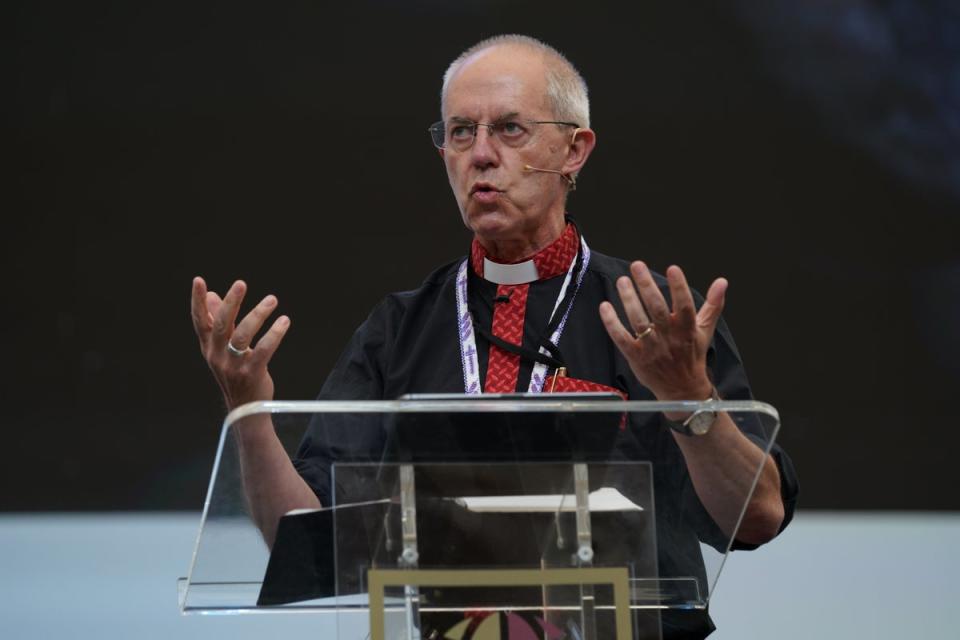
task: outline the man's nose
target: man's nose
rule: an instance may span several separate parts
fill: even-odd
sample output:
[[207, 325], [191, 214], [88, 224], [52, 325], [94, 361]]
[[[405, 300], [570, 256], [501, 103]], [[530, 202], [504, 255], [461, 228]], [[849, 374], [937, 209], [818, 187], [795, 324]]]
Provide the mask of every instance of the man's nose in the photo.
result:
[[494, 138], [493, 132], [491, 128], [486, 126], [478, 126], [475, 135], [473, 143], [471, 147], [471, 158], [474, 165], [483, 167], [494, 165], [498, 162], [498, 153], [497, 142]]

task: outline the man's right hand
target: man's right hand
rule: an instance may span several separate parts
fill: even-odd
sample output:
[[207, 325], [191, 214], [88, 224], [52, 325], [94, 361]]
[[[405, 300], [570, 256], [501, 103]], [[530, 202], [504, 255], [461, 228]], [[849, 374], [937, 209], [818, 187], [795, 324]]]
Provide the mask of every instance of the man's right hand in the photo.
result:
[[[248, 402], [272, 400], [275, 387], [266, 367], [290, 326], [288, 316], [280, 316], [253, 346], [253, 340], [277, 306], [276, 296], [268, 295], [239, 322], [235, 324], [246, 290], [245, 282], [236, 281], [223, 297], [207, 290], [204, 280], [198, 277], [193, 280], [191, 303], [192, 317], [202, 353], [222, 390], [228, 411]], [[234, 433], [238, 447], [243, 486], [250, 514], [269, 546], [273, 546], [278, 522], [285, 513], [295, 508], [320, 508], [320, 503], [316, 495], [297, 472], [277, 435], [269, 413], [258, 413], [238, 422]], [[245, 425], [241, 430], [238, 423]]]
[[243, 281], [235, 281], [223, 298], [208, 289], [204, 280], [197, 276], [193, 281], [191, 301], [192, 320], [200, 343], [201, 351], [222, 391], [228, 411], [248, 402], [272, 400], [274, 392], [274, 385], [267, 366], [289, 327], [291, 322], [287, 316], [280, 316], [253, 347], [252, 343], [254, 337], [277, 306], [277, 298], [271, 294], [267, 296], [236, 325], [235, 322], [247, 288]]

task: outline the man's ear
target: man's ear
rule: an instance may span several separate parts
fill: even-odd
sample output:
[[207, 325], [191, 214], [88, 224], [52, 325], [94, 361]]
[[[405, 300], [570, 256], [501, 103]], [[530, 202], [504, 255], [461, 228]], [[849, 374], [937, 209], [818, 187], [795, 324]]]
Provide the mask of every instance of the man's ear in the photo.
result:
[[444, 159], [445, 157], [445, 149], [443, 148], [439, 148], [437, 149], [441, 158]]
[[596, 135], [594, 131], [588, 128], [577, 128], [573, 132], [568, 150], [566, 159], [562, 169], [564, 174], [573, 175], [577, 175], [587, 160], [596, 145]]

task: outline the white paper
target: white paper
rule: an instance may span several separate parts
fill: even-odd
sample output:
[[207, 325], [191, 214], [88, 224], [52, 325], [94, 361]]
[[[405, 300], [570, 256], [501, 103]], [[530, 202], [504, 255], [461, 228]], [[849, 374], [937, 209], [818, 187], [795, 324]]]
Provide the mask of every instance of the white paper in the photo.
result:
[[[474, 512], [507, 512], [522, 513], [545, 512], [553, 513], [558, 511], [569, 512], [575, 511], [576, 501], [574, 494], [553, 494], [547, 495], [481, 496], [456, 498], [456, 503]], [[642, 507], [636, 504], [627, 498], [615, 488], [605, 487], [589, 493], [589, 512], [643, 511]]]

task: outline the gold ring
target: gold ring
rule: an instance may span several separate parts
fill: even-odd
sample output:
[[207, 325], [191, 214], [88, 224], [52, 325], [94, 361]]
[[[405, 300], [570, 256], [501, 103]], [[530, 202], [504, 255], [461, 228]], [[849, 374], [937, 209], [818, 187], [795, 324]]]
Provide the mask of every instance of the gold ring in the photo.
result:
[[640, 340], [648, 336], [654, 331], [655, 325], [651, 324], [644, 329], [635, 333], [635, 339]]

